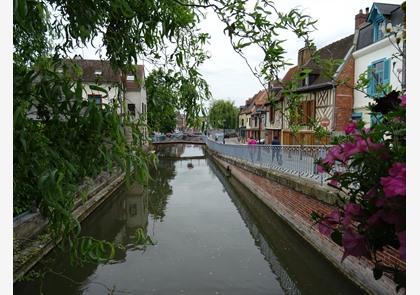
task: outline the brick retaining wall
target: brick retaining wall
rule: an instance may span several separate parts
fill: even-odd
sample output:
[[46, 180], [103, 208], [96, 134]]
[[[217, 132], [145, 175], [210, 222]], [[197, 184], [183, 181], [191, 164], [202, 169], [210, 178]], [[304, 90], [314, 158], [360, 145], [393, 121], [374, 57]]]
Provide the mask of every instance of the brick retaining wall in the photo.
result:
[[[341, 263], [343, 250], [329, 238], [320, 234], [317, 228], [312, 226], [313, 223], [310, 218], [311, 212], [316, 211], [322, 213], [327, 213], [331, 211], [336, 197], [332, 188], [320, 186], [310, 182], [303, 181], [296, 177], [268, 171], [261, 167], [256, 167], [250, 164], [220, 155], [209, 151], [209, 153], [223, 169], [229, 168], [231, 174], [236, 178], [276, 213], [287, 222], [304, 238], [347, 276], [368, 292], [372, 294], [396, 294], [395, 286], [391, 279], [384, 276], [379, 280], [373, 279], [372, 264], [367, 258], [348, 257]], [[392, 247], [380, 253], [381, 259], [391, 264], [395, 264], [405, 268], [405, 263], [398, 258], [398, 252]], [[400, 290], [399, 294], [405, 292]]]

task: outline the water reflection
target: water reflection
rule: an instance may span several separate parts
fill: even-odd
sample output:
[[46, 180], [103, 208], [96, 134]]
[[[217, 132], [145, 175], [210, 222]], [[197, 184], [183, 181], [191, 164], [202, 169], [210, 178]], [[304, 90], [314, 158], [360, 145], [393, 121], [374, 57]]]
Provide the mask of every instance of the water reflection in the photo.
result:
[[[125, 262], [128, 251], [137, 250], [145, 250], [146, 246], [138, 246], [136, 242], [137, 237], [136, 233], [141, 227], [147, 235], [148, 221], [148, 193], [143, 187], [138, 184], [134, 184], [129, 187], [123, 186], [116, 192], [114, 197], [106, 202], [100, 209], [87, 218], [83, 224], [82, 235], [88, 235], [100, 240], [105, 240], [113, 242], [117, 245], [114, 260], [107, 262], [110, 264], [115, 264]], [[86, 290], [85, 285], [89, 282], [95, 284], [101, 291], [97, 294], [104, 294], [112, 289], [112, 285], [110, 285], [105, 282], [98, 281], [90, 277], [104, 264], [87, 264], [82, 267], [72, 267], [68, 256], [63, 254], [60, 249], [56, 249], [38, 264], [35, 270], [41, 273], [45, 273], [45, 278], [41, 281], [37, 281], [25, 284], [17, 282], [14, 286], [14, 294], [39, 294], [42, 292], [46, 294], [57, 294], [57, 290], [60, 290], [60, 295], [73, 294], [84, 294]]]
[[282, 290], [287, 294], [365, 294], [362, 290], [336, 270], [334, 266], [323, 257], [293, 230], [235, 178], [230, 176], [225, 175], [213, 161], [209, 159], [207, 163], [211, 170], [223, 184], [230, 198], [235, 205], [259, 249], [269, 263], [271, 270], [275, 273]]
[[170, 182], [176, 176], [175, 163], [172, 161], [166, 161], [160, 160], [157, 166], [157, 169], [151, 169], [151, 174], [152, 180], [149, 181], [148, 190], [148, 209], [153, 219], [162, 221], [165, 215], [165, 211], [169, 196], [172, 194], [172, 186]]
[[[115, 287], [114, 294], [121, 292], [129, 294], [220, 294], [256, 295], [261, 294], [359, 294], [360, 290], [340, 274], [311, 248], [294, 232], [254, 196], [232, 178], [227, 179], [211, 160], [160, 160], [157, 169], [151, 171], [153, 179], [145, 189], [138, 185], [122, 188], [83, 223], [83, 233], [122, 245], [112, 262], [78, 268], [70, 266], [68, 258], [59, 251], [49, 255], [50, 263], [44, 259], [43, 263], [63, 276], [48, 273], [42, 281], [44, 294], [108, 294]], [[15, 284], [15, 294], [39, 294], [40, 280], [31, 284]], [[136, 243], [138, 228], [144, 229], [157, 244], [153, 246], [140, 246]], [[170, 148], [168, 154], [174, 152], [180, 155], [187, 153], [198, 154], [203, 152], [201, 148], [179, 146]]]
[[179, 144], [171, 145], [163, 144], [161, 145], [156, 145], [155, 148], [156, 152], [159, 157], [181, 157], [181, 156], [184, 152], [186, 147], [187, 146], [183, 144]]

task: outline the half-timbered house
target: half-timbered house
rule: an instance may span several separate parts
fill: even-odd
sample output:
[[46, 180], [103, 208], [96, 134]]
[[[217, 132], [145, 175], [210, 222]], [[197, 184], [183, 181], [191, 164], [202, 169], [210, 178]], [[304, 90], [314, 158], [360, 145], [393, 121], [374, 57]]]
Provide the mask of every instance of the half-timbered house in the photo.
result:
[[[351, 87], [354, 83], [354, 61], [351, 54], [354, 48], [354, 36], [350, 35], [318, 50], [318, 53], [321, 60], [340, 60], [341, 62], [333, 67], [333, 71], [332, 76], [324, 73], [325, 69], [313, 60], [314, 55], [308, 45], [298, 51], [298, 65], [290, 69], [282, 81], [283, 85], [291, 80], [293, 75], [301, 70], [306, 69], [310, 70], [309, 74], [305, 79], [301, 79], [295, 93], [301, 93], [301, 102], [299, 110], [300, 116], [299, 126], [303, 126], [297, 134], [292, 132], [291, 127], [290, 117], [286, 116], [282, 116], [281, 124], [281, 143], [285, 145], [302, 144], [319, 144], [327, 141], [330, 139], [316, 139], [314, 130], [307, 124], [313, 119], [323, 125], [332, 136], [343, 133], [345, 126], [351, 118], [353, 102], [353, 88]], [[277, 107], [280, 113], [287, 114], [287, 96], [280, 90], [279, 104]]]

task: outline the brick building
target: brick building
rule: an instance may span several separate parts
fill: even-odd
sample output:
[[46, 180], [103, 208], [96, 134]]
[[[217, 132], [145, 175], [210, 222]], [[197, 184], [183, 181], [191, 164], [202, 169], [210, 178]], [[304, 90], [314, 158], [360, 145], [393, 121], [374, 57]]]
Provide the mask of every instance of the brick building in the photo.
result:
[[[330, 44], [316, 51], [321, 60], [339, 60], [342, 62], [333, 66], [331, 75], [325, 74], [325, 67], [321, 66], [323, 63], [316, 63], [312, 57], [314, 53], [310, 47], [306, 46], [299, 50], [298, 55], [298, 64], [290, 69], [284, 77], [280, 84], [274, 88], [276, 104], [268, 113], [269, 121], [274, 123], [275, 131], [280, 134], [280, 138], [281, 144], [287, 145], [300, 144], [317, 144], [329, 142], [329, 138], [321, 140], [316, 139], [314, 130], [309, 125], [310, 120], [314, 120], [319, 123], [323, 122], [327, 131], [332, 135], [343, 134], [345, 126], [351, 118], [353, 104], [354, 66], [354, 61], [351, 54], [354, 48], [354, 35], [351, 35]], [[297, 135], [292, 135], [290, 117], [283, 115], [287, 113], [288, 97], [284, 92], [284, 86], [293, 80], [298, 81], [298, 85], [295, 92], [301, 94], [301, 102], [299, 111], [301, 128]], [[304, 79], [295, 79], [301, 70], [310, 70], [309, 75]], [[271, 113], [274, 117], [270, 118]]]

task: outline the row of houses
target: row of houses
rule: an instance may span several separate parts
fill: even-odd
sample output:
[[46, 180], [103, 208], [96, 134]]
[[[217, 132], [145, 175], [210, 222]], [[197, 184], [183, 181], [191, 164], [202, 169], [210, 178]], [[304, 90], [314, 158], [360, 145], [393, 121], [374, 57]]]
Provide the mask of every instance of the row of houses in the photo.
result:
[[[336, 41], [315, 51], [322, 61], [328, 59], [340, 60], [339, 64], [334, 64], [332, 75], [325, 75], [320, 65], [313, 60], [314, 49], [308, 46], [301, 48], [297, 55], [297, 65], [291, 67], [280, 81], [271, 81], [266, 89], [262, 90], [246, 101], [244, 105], [240, 107], [239, 122], [239, 135], [242, 139], [253, 138], [270, 144], [274, 137], [278, 137], [282, 145], [306, 144], [310, 145], [328, 143], [333, 136], [343, 134], [345, 126], [349, 121], [363, 119], [369, 126], [375, 123], [378, 118], [369, 112], [368, 105], [373, 101], [366, 95], [373, 96], [377, 95], [377, 85], [389, 83], [393, 89], [400, 89], [404, 81], [404, 69], [402, 61], [396, 57], [398, 51], [396, 47], [398, 35], [385, 33], [401, 26], [404, 15], [401, 5], [378, 3], [373, 3], [371, 9], [361, 10], [355, 17], [355, 32], [351, 35]], [[295, 86], [295, 93], [300, 94], [301, 98], [299, 108], [299, 123], [301, 127], [297, 134], [292, 132], [291, 127], [290, 117], [286, 116], [289, 97], [286, 92], [286, 86], [291, 82], [295, 74], [305, 69], [310, 70], [309, 75], [299, 81], [299, 85]], [[309, 125], [310, 120], [314, 120], [325, 128], [330, 135], [326, 138], [316, 139], [314, 129]], [[355, 84], [362, 73], [367, 73], [369, 81], [367, 88], [362, 91], [355, 89]]]

